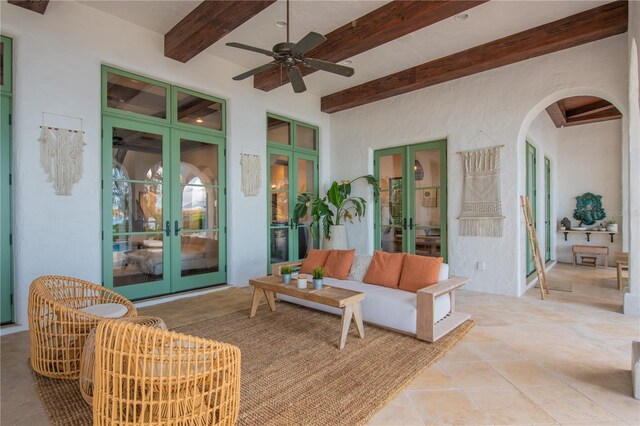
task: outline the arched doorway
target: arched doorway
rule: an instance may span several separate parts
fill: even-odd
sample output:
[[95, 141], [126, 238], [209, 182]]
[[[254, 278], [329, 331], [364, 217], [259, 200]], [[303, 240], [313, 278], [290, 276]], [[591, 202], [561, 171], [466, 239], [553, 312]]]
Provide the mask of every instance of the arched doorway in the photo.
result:
[[[517, 145], [519, 166], [519, 193], [530, 195], [536, 218], [537, 230], [542, 252], [549, 268], [556, 261], [567, 262], [572, 260], [571, 247], [573, 241], [564, 241], [564, 234], [559, 232], [559, 221], [564, 217], [569, 217], [577, 227], [577, 221], [572, 216], [573, 210], [569, 208], [570, 203], [575, 208], [575, 196], [583, 194], [568, 194], [580, 190], [579, 175], [591, 173], [596, 180], [600, 174], [616, 174], [616, 194], [609, 193], [607, 210], [610, 216], [618, 222], [619, 230], [615, 247], [610, 249], [612, 259], [616, 250], [620, 250], [627, 245], [627, 224], [621, 213], [626, 210], [628, 188], [627, 127], [625, 110], [620, 101], [600, 90], [589, 88], [574, 88], [559, 91], [545, 97], [536, 104], [525, 117], [519, 132]], [[523, 294], [534, 282], [535, 273], [530, 277], [533, 265], [529, 261], [528, 241], [522, 214], [519, 219], [518, 248], [519, 294]], [[589, 146], [585, 144], [575, 157], [566, 154], [581, 136], [587, 134], [592, 140], [598, 134], [607, 135], [605, 139], [615, 140], [613, 144]], [[608, 157], [608, 166], [598, 169], [598, 153], [605, 149], [616, 154]], [[568, 182], [566, 170], [573, 170], [578, 182]], [[614, 168], [609, 157], [617, 158]], [[596, 244], [586, 241], [586, 235], [581, 235], [585, 243]], [[588, 227], [593, 227], [603, 222], [599, 222]], [[605, 180], [600, 178], [599, 184]]]

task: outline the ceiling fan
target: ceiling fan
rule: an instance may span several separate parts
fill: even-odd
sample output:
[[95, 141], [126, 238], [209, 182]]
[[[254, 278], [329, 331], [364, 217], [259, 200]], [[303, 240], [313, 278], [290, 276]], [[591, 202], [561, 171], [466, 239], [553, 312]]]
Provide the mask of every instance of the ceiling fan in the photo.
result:
[[251, 51], [259, 53], [272, 57], [274, 61], [233, 77], [233, 80], [239, 81], [264, 71], [278, 67], [286, 68], [288, 76], [295, 93], [301, 93], [307, 90], [301, 72], [297, 65], [302, 64], [307, 67], [349, 77], [354, 74], [355, 69], [330, 62], [311, 58], [306, 58], [304, 55], [327, 40], [323, 35], [316, 32], [310, 32], [297, 43], [291, 43], [289, 40], [289, 0], [286, 4], [287, 9], [286, 13], [287, 41], [274, 45], [271, 51], [256, 47], [234, 42], [226, 43], [227, 46]]

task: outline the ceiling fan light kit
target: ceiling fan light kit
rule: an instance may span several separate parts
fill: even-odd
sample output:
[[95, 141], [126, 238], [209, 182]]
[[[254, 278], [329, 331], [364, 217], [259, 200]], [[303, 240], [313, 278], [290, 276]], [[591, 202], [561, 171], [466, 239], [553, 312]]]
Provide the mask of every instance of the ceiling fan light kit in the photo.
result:
[[274, 61], [233, 77], [233, 80], [239, 81], [273, 68], [280, 67], [286, 70], [290, 81], [295, 93], [301, 93], [306, 91], [306, 86], [299, 65], [348, 77], [351, 77], [354, 73], [354, 69], [350, 67], [312, 58], [306, 58], [305, 54], [321, 44], [327, 40], [323, 35], [313, 31], [309, 33], [296, 43], [289, 42], [289, 0], [287, 0], [287, 41], [276, 44], [271, 51], [264, 49], [240, 43], [232, 42], [226, 43], [226, 45], [232, 47], [250, 51], [272, 57]]

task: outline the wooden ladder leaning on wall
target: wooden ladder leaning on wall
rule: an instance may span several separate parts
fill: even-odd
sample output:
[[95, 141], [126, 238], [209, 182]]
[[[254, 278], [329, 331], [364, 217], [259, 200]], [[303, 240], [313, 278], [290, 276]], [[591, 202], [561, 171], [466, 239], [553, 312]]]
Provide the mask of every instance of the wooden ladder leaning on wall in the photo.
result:
[[534, 221], [529, 199], [529, 197], [525, 195], [521, 195], [520, 198], [527, 229], [527, 234], [533, 258], [541, 294], [541, 299], [545, 299], [545, 293], [549, 295], [549, 291], [546, 277], [545, 266], [540, 250]]

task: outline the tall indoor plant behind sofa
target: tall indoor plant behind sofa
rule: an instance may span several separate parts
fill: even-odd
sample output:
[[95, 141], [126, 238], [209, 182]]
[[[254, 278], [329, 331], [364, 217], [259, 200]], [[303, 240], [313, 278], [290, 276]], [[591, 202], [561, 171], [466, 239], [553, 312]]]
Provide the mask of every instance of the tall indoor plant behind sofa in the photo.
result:
[[[467, 314], [455, 311], [455, 290], [465, 285], [470, 279], [465, 277], [449, 276], [449, 266], [443, 262], [440, 267], [436, 283], [413, 292], [381, 285], [369, 284], [363, 282], [372, 262], [372, 256], [355, 255], [347, 276], [342, 279], [331, 277], [324, 277], [324, 286], [337, 287], [365, 293], [365, 298], [361, 303], [362, 314], [365, 322], [404, 333], [414, 335], [419, 339], [433, 343], [471, 317]], [[284, 295], [277, 295], [280, 300], [339, 315], [341, 311], [335, 308]], [[273, 275], [279, 275], [281, 266], [302, 267], [303, 262], [286, 262], [272, 265]], [[307, 259], [317, 255], [322, 250], [312, 250]], [[376, 252], [373, 256], [385, 256], [382, 252]], [[332, 250], [336, 252], [349, 252], [340, 250]]]

